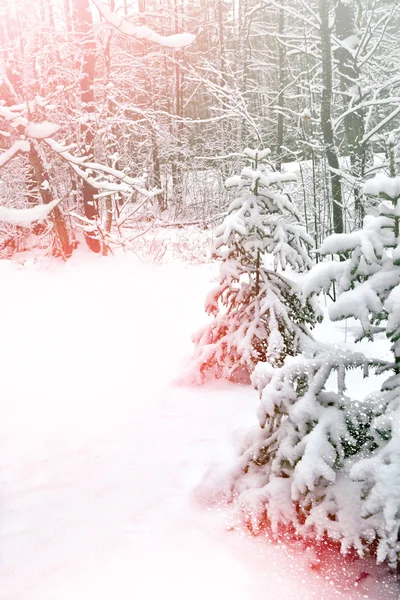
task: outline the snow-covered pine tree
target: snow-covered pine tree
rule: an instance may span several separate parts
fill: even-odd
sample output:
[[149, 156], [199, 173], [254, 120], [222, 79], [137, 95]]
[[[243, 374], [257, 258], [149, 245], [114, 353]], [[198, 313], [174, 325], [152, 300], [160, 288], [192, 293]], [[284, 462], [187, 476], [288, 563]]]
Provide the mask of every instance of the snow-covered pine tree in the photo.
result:
[[[266, 361], [279, 366], [287, 355], [295, 355], [309, 334], [308, 327], [313, 325], [315, 320], [314, 309], [310, 302], [303, 302], [297, 286], [279, 271], [285, 271], [288, 265], [298, 272], [307, 269], [312, 265], [308, 252], [313, 241], [296, 219], [296, 210], [287, 194], [282, 192], [282, 184], [295, 178], [292, 173], [270, 172], [265, 164], [269, 151], [245, 149], [244, 154], [251, 162], [251, 166], [243, 169], [241, 175], [229, 178], [226, 183], [228, 188], [236, 188], [237, 192], [222, 225], [217, 228], [214, 255], [222, 261], [218, 286], [209, 293], [206, 302], [206, 312], [215, 318], [194, 336], [195, 352], [188, 378], [202, 384], [207, 373], [219, 378], [235, 379], [239, 377], [247, 379], [259, 361]], [[273, 266], [267, 266], [267, 256], [273, 258]]]
[[[233, 468], [223, 478], [227, 501], [236, 503], [247, 524], [257, 533], [267, 521], [271, 526], [272, 532], [277, 535], [289, 530], [305, 538], [320, 540], [328, 539], [340, 543], [343, 553], [353, 546], [361, 555], [374, 541], [378, 520], [364, 521], [361, 512], [361, 484], [349, 478], [349, 473], [360, 455], [372, 453], [379, 445], [379, 435], [370, 424], [381, 415], [381, 407], [374, 397], [363, 403], [353, 402], [345, 396], [345, 374], [348, 369], [359, 367], [367, 369], [370, 361], [363, 354], [315, 344], [314, 349], [303, 354], [287, 358], [283, 366], [275, 369], [266, 363], [259, 363], [252, 376], [253, 384], [259, 391], [261, 400], [258, 414], [260, 427], [250, 431], [243, 443], [240, 456]], [[337, 373], [336, 390], [331, 383], [329, 391], [324, 387], [333, 371]]]
[[[319, 346], [301, 355], [287, 358], [283, 366], [276, 368], [260, 362], [253, 375], [253, 382], [260, 392], [259, 417], [261, 428], [247, 436], [238, 461], [227, 478], [228, 500], [236, 500], [250, 525], [256, 531], [267, 517], [276, 533], [286, 526], [305, 537], [327, 538], [340, 542], [343, 552], [353, 547], [361, 554], [368, 551], [375, 551], [378, 562], [386, 561], [393, 566], [399, 564], [400, 552], [399, 534], [400, 530], [400, 177], [395, 175], [394, 142], [390, 138], [389, 149], [391, 160], [390, 176], [379, 174], [365, 185], [364, 192], [382, 199], [377, 216], [366, 216], [362, 230], [347, 234], [331, 235], [322, 245], [321, 254], [336, 254], [343, 260], [320, 263], [304, 276], [303, 293], [307, 294], [329, 289], [334, 280], [338, 285], [338, 300], [329, 308], [332, 320], [354, 317], [362, 324], [360, 337], [373, 338], [375, 334], [385, 332], [392, 345], [394, 362], [366, 359], [362, 354]], [[369, 365], [378, 366], [378, 370], [393, 372], [380, 389], [364, 399], [352, 400], [345, 395], [345, 375], [348, 370], [359, 367], [367, 374]], [[336, 390], [328, 379], [335, 370], [337, 374]]]
[[[370, 320], [362, 322], [365, 335], [373, 336], [375, 332], [384, 331], [391, 345], [394, 360], [382, 369], [392, 373], [383, 384], [380, 396], [381, 414], [372, 424], [379, 435], [379, 445], [375, 452], [359, 461], [352, 469], [351, 477], [362, 484], [362, 514], [366, 521], [377, 521], [376, 538], [378, 542], [377, 555], [378, 562], [386, 561], [392, 566], [399, 566], [400, 562], [400, 176], [396, 175], [395, 144], [394, 136], [390, 135], [388, 142], [388, 152], [390, 160], [390, 177], [380, 174], [365, 184], [364, 193], [382, 199], [378, 217], [370, 219], [368, 223], [370, 230], [375, 230], [376, 241], [374, 247], [375, 254], [379, 257], [380, 268], [366, 269], [369, 274], [364, 274], [361, 286], [354, 287], [353, 295], [359, 293], [363, 314], [370, 310]], [[349, 311], [345, 303], [338, 311], [337, 318]], [[361, 287], [361, 293], [356, 291]]]
[[[243, 455], [240, 470], [231, 487], [239, 491], [240, 500], [255, 525], [261, 520], [263, 510], [275, 526], [291, 524], [304, 535], [313, 534], [340, 541], [344, 550], [353, 545], [361, 554], [374, 545], [378, 562], [386, 560], [393, 566], [398, 564], [400, 555], [400, 237], [400, 177], [395, 175], [394, 142], [390, 138], [389, 149], [391, 160], [390, 176], [379, 174], [365, 185], [363, 192], [382, 199], [377, 216], [365, 216], [363, 229], [349, 234], [333, 234], [322, 244], [321, 255], [335, 254], [341, 257], [342, 261], [321, 263], [305, 276], [305, 294], [327, 290], [334, 280], [338, 285], [338, 299], [330, 308], [330, 317], [335, 320], [353, 317], [361, 323], [362, 329], [359, 338], [373, 339], [375, 334], [385, 332], [392, 345], [393, 362], [367, 360], [361, 354], [338, 351], [321, 353], [317, 347], [313, 355], [289, 358], [281, 369], [273, 370], [267, 365], [259, 365], [253, 377], [261, 396], [260, 419], [262, 429]], [[392, 373], [380, 390], [358, 402], [345, 397], [345, 372], [352, 368], [368, 366], [368, 362]], [[337, 392], [327, 391], [327, 379], [335, 369], [338, 374]]]

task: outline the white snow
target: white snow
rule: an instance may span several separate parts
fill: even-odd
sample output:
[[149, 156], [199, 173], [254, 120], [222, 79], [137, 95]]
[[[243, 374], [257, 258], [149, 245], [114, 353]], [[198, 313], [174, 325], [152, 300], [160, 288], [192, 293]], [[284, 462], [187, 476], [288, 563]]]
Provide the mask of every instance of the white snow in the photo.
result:
[[358, 47], [360, 42], [360, 38], [357, 34], [353, 34], [344, 39], [340, 41], [340, 44], [344, 47], [350, 50], [352, 50]]
[[11, 147], [0, 154], [0, 169], [15, 156], [20, 152], [29, 152], [30, 148], [30, 143], [26, 140], [18, 140], [13, 143]]
[[[135, 178], [130, 177], [126, 173], [99, 163], [91, 162], [84, 156], [79, 157], [75, 156], [69, 152], [72, 147], [66, 147], [60, 144], [50, 137], [46, 137], [45, 142], [50, 148], [68, 162], [78, 175], [93, 187], [98, 190], [113, 192], [131, 193], [135, 190], [144, 196], [150, 199], [162, 191], [157, 189], [148, 190], [143, 187], [145, 183], [146, 179], [145, 175]], [[98, 172], [96, 176], [92, 176], [93, 171]], [[115, 181], [109, 181], [108, 174]]]
[[0, 472], [0, 600], [189, 600], [320, 600], [347, 599], [394, 600], [398, 595], [395, 585], [378, 570], [380, 581], [369, 576], [358, 585], [354, 581], [362, 569], [373, 573], [365, 563], [348, 563], [332, 558], [326, 572], [318, 570], [315, 555], [283, 543], [277, 544], [232, 527], [228, 509], [210, 510], [196, 502], [193, 491], [210, 464], [232, 460], [234, 431], [256, 425], [257, 396], [249, 387], [222, 383], [192, 388], [173, 385], [191, 348], [190, 334], [204, 323], [203, 302], [218, 265], [188, 266], [178, 263], [149, 267], [128, 256], [105, 258], [88, 256], [82, 249], [66, 264], [52, 262], [37, 264], [28, 259], [24, 265], [0, 260], [1, 369]]
[[37, 205], [30, 208], [22, 208], [22, 209], [10, 207], [0, 206], [0, 222], [5, 222], [16, 225], [28, 226], [36, 221], [45, 219], [56, 206], [60, 203], [61, 199], [56, 199], [49, 203]]
[[60, 129], [60, 125], [46, 121], [39, 123], [29, 122], [26, 128], [26, 136], [37, 139], [44, 139], [50, 137], [56, 133]]
[[144, 25], [140, 26], [135, 25], [129, 21], [109, 10], [109, 8], [98, 0], [93, 0], [93, 2], [105, 20], [111, 24], [122, 33], [139, 39], [145, 39], [163, 46], [177, 49], [185, 47], [193, 43], [196, 36], [188, 33], [174, 34], [167, 36], [163, 36]]
[[243, 152], [244, 155], [252, 160], [257, 161], [261, 161], [265, 158], [271, 154], [271, 150], [268, 148], [262, 150], [256, 149], [246, 148]]
[[397, 198], [400, 194], [400, 176], [390, 177], [382, 173], [378, 173], [375, 177], [369, 180], [364, 184], [363, 188], [364, 194], [377, 195], [384, 194], [392, 199]]

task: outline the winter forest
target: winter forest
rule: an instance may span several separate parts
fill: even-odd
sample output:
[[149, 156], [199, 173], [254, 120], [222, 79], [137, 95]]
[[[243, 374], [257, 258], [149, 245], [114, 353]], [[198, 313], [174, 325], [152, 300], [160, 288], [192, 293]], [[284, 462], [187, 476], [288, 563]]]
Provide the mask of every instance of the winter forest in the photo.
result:
[[0, 600], [132, 599], [291, 600], [399, 600], [400, 589], [400, 2], [393, 0], [0, 0], [0, 365]]

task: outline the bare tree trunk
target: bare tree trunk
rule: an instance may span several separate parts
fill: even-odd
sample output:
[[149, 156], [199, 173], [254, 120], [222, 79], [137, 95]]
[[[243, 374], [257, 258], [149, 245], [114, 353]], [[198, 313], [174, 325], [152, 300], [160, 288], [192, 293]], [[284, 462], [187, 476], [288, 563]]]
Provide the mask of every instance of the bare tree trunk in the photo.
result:
[[63, 0], [65, 18], [67, 26], [67, 30], [70, 34], [71, 33], [73, 29], [73, 23], [71, 5], [70, 0]]
[[[284, 109], [284, 98], [285, 74], [285, 49], [283, 43], [278, 36], [278, 78], [279, 92], [277, 105], [280, 109]], [[278, 171], [281, 171], [282, 165], [282, 153], [284, 130], [284, 122], [283, 111], [279, 110], [277, 119], [277, 154], [276, 167]], [[278, 32], [279, 36], [282, 36], [284, 32], [285, 18], [284, 10], [282, 7], [279, 11], [279, 21]]]
[[[50, 181], [50, 177], [36, 147], [36, 143], [32, 139], [30, 146], [29, 158], [33, 173], [40, 192], [41, 197], [44, 204], [49, 204], [54, 198], [50, 189], [44, 183]], [[68, 230], [65, 219], [58, 205], [54, 208], [49, 217], [53, 222], [57, 237], [60, 244], [63, 256], [66, 259], [72, 255], [73, 247]]]
[[218, 17], [219, 47], [220, 63], [221, 77], [223, 81], [225, 81], [226, 71], [225, 43], [224, 18], [223, 8], [221, 0], [218, 0]]
[[48, 0], [47, 3], [47, 11], [48, 21], [51, 28], [52, 29], [54, 29], [55, 24], [54, 15], [54, 8], [52, 2], [52, 0]]
[[[157, 138], [156, 133], [153, 127], [151, 126], [152, 157], [154, 180], [154, 184], [158, 189], [162, 189], [161, 170], [159, 156], [159, 151]], [[160, 210], [163, 211], [167, 209], [167, 202], [165, 192], [158, 195], [158, 202]]]
[[[358, 180], [365, 174], [366, 148], [362, 142], [365, 130], [364, 123], [364, 111], [360, 108], [345, 116], [344, 123], [347, 146], [347, 152], [350, 156], [351, 168], [351, 174]], [[341, 84], [341, 88], [344, 93], [344, 110], [349, 109], [349, 101], [353, 102], [352, 107], [356, 106], [362, 102], [362, 92], [358, 83], [360, 74], [356, 60], [348, 48], [344, 44], [335, 51], [335, 57], [338, 62]], [[356, 33], [355, 18], [355, 7], [353, 3], [339, 1], [336, 6], [336, 35], [339, 40], [345, 40]], [[355, 187], [354, 191], [357, 226], [361, 226], [365, 214], [360, 187]]]
[[[96, 61], [96, 45], [93, 37], [92, 30], [93, 21], [88, 0], [75, 0], [75, 14], [77, 30], [80, 36], [82, 46], [84, 53], [84, 60], [80, 84], [81, 100], [89, 116], [93, 114], [95, 110], [95, 100], [93, 88], [94, 84]], [[94, 188], [84, 180], [82, 184], [83, 204], [85, 217], [90, 220], [95, 222], [98, 217], [98, 208]], [[93, 150], [93, 143], [94, 137], [91, 123], [89, 118], [89, 121], [81, 126], [81, 131], [84, 141], [84, 148], [86, 154]], [[92, 232], [85, 232], [85, 240], [90, 250], [96, 253], [100, 252], [101, 248], [100, 242]]]
[[[111, 196], [107, 196], [105, 203], [105, 211], [104, 230], [106, 234], [109, 234], [111, 230], [113, 215], [113, 201]], [[103, 240], [102, 255], [106, 257], [109, 251], [109, 246], [105, 240]]]
[[341, 179], [339, 172], [340, 167], [338, 153], [335, 143], [332, 122], [332, 57], [331, 30], [329, 22], [330, 4], [329, 0], [319, 0], [321, 50], [322, 58], [322, 84], [321, 107], [321, 126], [325, 148], [325, 152], [330, 171], [329, 175], [330, 179], [332, 198], [332, 207], [333, 229], [335, 233], [342, 233], [344, 230], [343, 213], [343, 205]]
[[[182, 143], [182, 128], [183, 126], [181, 121], [177, 121], [175, 129], [176, 143], [176, 148], [175, 157], [172, 164], [172, 179], [174, 202], [178, 212], [182, 209], [183, 203], [183, 167], [182, 160], [183, 158], [181, 149]], [[182, 88], [183, 78], [183, 73], [179, 62], [182, 58], [182, 52], [178, 50], [175, 53], [176, 64], [175, 62], [175, 88], [174, 92], [175, 98], [175, 114], [178, 118], [183, 116]], [[179, 20], [180, 8], [178, 0], [174, 0], [174, 27], [175, 33], [179, 33]]]
[[[104, 55], [105, 77], [104, 81], [105, 85], [103, 89], [107, 90], [110, 82], [111, 66], [111, 52], [112, 30], [108, 35], [104, 51]], [[105, 201], [104, 228], [105, 234], [110, 234], [112, 226], [113, 214], [113, 197], [108, 195]], [[111, 142], [107, 140], [107, 152], [108, 156], [112, 156], [116, 149], [116, 146], [111, 135]], [[106, 239], [103, 238], [102, 251], [102, 256], [107, 256], [109, 249]], [[109, 97], [107, 98], [108, 113], [111, 114], [112, 110], [112, 104]], [[115, 9], [115, 0], [110, 0], [109, 8], [113, 13]], [[111, 164], [112, 168], [117, 165]], [[108, 92], [106, 90], [105, 93], [108, 96]], [[112, 126], [111, 128], [111, 134], [112, 132]]]

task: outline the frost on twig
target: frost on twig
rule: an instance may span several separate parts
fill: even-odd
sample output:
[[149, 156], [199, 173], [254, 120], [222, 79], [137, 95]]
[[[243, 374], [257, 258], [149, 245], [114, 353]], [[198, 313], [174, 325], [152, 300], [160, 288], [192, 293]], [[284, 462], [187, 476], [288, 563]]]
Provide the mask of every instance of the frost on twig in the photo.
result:
[[139, 26], [135, 25], [124, 18], [116, 14], [98, 0], [91, 0], [95, 5], [105, 20], [122, 33], [131, 37], [147, 40], [158, 44], [162, 46], [178, 49], [191, 45], [195, 39], [195, 35], [189, 33], [173, 34], [168, 36], [164, 36], [143, 25]]
[[[19, 131], [23, 128], [22, 132], [9, 148], [0, 154], [0, 168], [3, 167], [20, 153], [30, 153], [32, 143], [43, 142], [50, 148], [52, 152], [60, 156], [77, 174], [81, 178], [98, 191], [101, 197], [117, 193], [127, 196], [138, 193], [147, 199], [151, 199], [162, 191], [158, 189], [149, 190], [145, 188], [145, 177], [134, 178], [119, 170], [93, 161], [86, 156], [78, 157], [71, 153], [72, 146], [67, 147], [58, 142], [51, 137], [61, 129], [58, 124], [46, 121], [39, 123], [29, 121], [27, 117], [28, 112], [32, 107], [32, 102], [8, 107], [0, 106], [0, 117], [6, 121], [12, 129]], [[0, 219], [4, 222], [19, 225], [28, 225], [38, 220], [45, 219], [54, 208], [60, 203], [61, 199], [56, 199], [50, 203], [29, 208], [14, 208], [0, 207]]]

